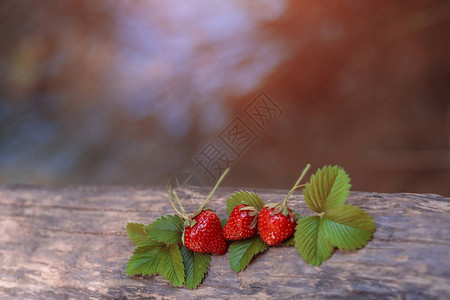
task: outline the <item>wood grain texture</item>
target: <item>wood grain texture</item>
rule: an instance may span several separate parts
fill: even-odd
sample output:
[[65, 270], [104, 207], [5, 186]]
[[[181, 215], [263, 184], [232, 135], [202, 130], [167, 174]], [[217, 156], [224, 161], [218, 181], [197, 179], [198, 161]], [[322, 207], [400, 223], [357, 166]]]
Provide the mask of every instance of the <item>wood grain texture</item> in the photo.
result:
[[[125, 272], [126, 263], [134, 248], [126, 235], [125, 226], [128, 221], [148, 223], [161, 215], [173, 213], [164, 188], [122, 187], [70, 187], [58, 188], [19, 186], [0, 187], [0, 299], [20, 298], [25, 299], [73, 298], [77, 299], [96, 298], [204, 299], [211, 298], [256, 298], [260, 299], [281, 298], [336, 298], [441, 299], [450, 298], [450, 199], [433, 194], [387, 194], [352, 192], [348, 202], [360, 206], [373, 216], [377, 229], [373, 239], [365, 248], [352, 252], [338, 251], [320, 267], [313, 267], [304, 263], [294, 248], [272, 247], [253, 261], [246, 270], [236, 275], [229, 267], [227, 255], [213, 257], [209, 272], [201, 286], [193, 291], [183, 288], [173, 288], [162, 276], [140, 277], [128, 277]], [[235, 189], [220, 188], [209, 205], [221, 217], [226, 217], [225, 200]], [[266, 202], [282, 200], [287, 190], [256, 190]], [[303, 216], [311, 214], [298, 194], [291, 199], [291, 206]], [[191, 202], [184, 206], [193, 212], [199, 204]]]

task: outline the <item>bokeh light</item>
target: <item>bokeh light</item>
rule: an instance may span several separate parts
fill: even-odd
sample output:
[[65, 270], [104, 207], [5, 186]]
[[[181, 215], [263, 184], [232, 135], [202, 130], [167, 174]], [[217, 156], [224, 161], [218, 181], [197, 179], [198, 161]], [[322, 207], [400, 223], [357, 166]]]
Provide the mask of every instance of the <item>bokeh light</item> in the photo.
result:
[[226, 185], [240, 187], [289, 188], [307, 162], [318, 168], [325, 164], [339, 164], [350, 173], [354, 190], [389, 192], [426, 192], [450, 195], [450, 1], [381, 1], [198, 1], [49, 1], [5, 0], [0, 3], [0, 173], [0, 184], [128, 184], [165, 185], [172, 176], [180, 172], [194, 172], [206, 186], [212, 184], [193, 159], [211, 140], [215, 140], [231, 121], [238, 117], [246, 120], [244, 108], [263, 91], [284, 111], [264, 131], [249, 123], [259, 138], [233, 161]]

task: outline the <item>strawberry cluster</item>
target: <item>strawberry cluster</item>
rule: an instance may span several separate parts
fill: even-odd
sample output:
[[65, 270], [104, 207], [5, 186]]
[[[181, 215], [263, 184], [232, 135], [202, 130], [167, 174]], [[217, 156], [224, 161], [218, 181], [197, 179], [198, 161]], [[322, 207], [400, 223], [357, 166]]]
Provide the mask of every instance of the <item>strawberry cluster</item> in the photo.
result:
[[294, 234], [297, 223], [297, 217], [293, 211], [287, 206], [287, 201], [295, 190], [300, 187], [299, 184], [310, 167], [309, 164], [303, 171], [301, 175], [293, 187], [288, 194], [283, 203], [272, 203], [265, 205], [260, 211], [254, 206], [243, 204], [238, 205], [234, 207], [224, 228], [224, 235], [227, 240], [240, 240], [249, 238], [255, 236], [258, 232], [260, 237], [267, 245], [272, 246], [277, 245], [289, 238]]
[[169, 191], [169, 199], [174, 209], [177, 213], [184, 221], [184, 227], [182, 240], [184, 245], [189, 249], [197, 253], [210, 253], [220, 255], [224, 254], [227, 249], [227, 244], [226, 240], [240, 240], [249, 238], [255, 236], [258, 232], [260, 236], [267, 245], [272, 246], [277, 245], [293, 235], [297, 222], [297, 217], [287, 205], [287, 201], [306, 173], [310, 166], [308, 165], [303, 171], [300, 177], [285, 199], [283, 203], [272, 203], [265, 205], [260, 212], [255, 206], [243, 204], [238, 205], [233, 209], [227, 222], [223, 228], [217, 215], [211, 210], [207, 209], [203, 209], [220, 183], [228, 173], [229, 169], [226, 170], [218, 181], [210, 194], [201, 206], [194, 214], [187, 216], [181, 203], [175, 191], [173, 191], [175, 197], [178, 202], [180, 210], [177, 209], [172, 199], [172, 191], [170, 186]]
[[229, 241], [246, 239], [255, 236], [258, 232], [263, 241], [269, 246], [273, 246], [279, 244], [288, 238], [294, 233], [297, 222], [297, 218], [290, 208], [279, 203], [270, 203], [272, 204], [265, 205], [261, 211], [258, 211], [254, 206], [243, 204], [238, 205], [233, 209], [223, 230], [225, 238]]
[[[246, 268], [254, 256], [276, 245], [295, 246], [304, 260], [311, 265], [319, 265], [331, 256], [335, 248], [346, 250], [355, 250], [367, 244], [375, 231], [375, 225], [371, 216], [356, 206], [344, 205], [350, 190], [350, 179], [343, 168], [326, 166], [312, 175], [309, 183], [300, 185], [301, 181], [311, 166], [307, 165], [296, 182], [283, 201], [266, 204], [256, 193], [245, 191], [236, 192], [228, 198], [226, 204], [229, 217], [225, 225], [213, 211], [205, 207], [219, 185], [230, 170], [225, 170], [211, 192], [197, 211], [187, 215], [176, 192], [170, 186], [168, 192], [170, 202], [177, 215], [162, 216], [148, 225], [133, 222], [127, 223], [127, 232], [136, 249], [127, 264], [127, 275], [150, 275], [159, 274], [165, 277], [175, 286], [185, 285], [189, 288], [195, 288], [201, 283], [211, 261], [211, 254], [222, 255], [226, 253], [229, 245], [229, 261], [231, 269], [238, 272]], [[301, 187], [305, 187], [303, 193], [305, 202], [311, 210], [319, 214], [300, 218], [287, 204], [294, 191]], [[178, 207], [174, 204], [173, 195], [177, 202]]]
[[283, 202], [284, 203], [271, 203], [264, 206], [260, 211], [252, 205], [242, 204], [237, 205], [232, 211], [227, 222], [223, 228], [217, 215], [211, 210], [207, 209], [203, 209], [220, 183], [229, 171], [228, 169], [223, 173], [210, 194], [201, 206], [194, 214], [187, 216], [181, 202], [174, 190], [173, 193], [178, 203], [180, 211], [175, 205], [172, 199], [172, 190], [169, 187], [169, 198], [174, 209], [177, 213], [184, 221], [184, 227], [182, 240], [184, 245], [189, 249], [197, 253], [210, 253], [218, 255], [224, 254], [227, 249], [227, 241], [241, 240], [253, 237], [258, 233], [262, 239], [267, 245], [272, 246], [279, 244], [294, 234], [297, 223], [297, 217], [287, 205], [287, 201], [294, 191], [309, 168], [309, 164]]

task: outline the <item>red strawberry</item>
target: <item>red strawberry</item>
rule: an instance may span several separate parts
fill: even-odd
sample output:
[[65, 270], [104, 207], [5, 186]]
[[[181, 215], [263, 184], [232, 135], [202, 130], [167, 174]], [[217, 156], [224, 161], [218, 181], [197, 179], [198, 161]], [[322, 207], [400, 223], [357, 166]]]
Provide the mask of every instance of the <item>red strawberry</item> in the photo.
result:
[[258, 221], [258, 228], [259, 234], [265, 243], [270, 246], [276, 245], [280, 243], [291, 236], [295, 232], [295, 228], [297, 224], [297, 218], [290, 208], [283, 209], [282, 204], [276, 203], [271, 204], [267, 205], [261, 210]]
[[267, 245], [271, 246], [276, 245], [287, 239], [295, 232], [295, 228], [297, 224], [297, 217], [287, 205], [289, 199], [295, 190], [303, 186], [299, 184], [311, 166], [308, 164], [303, 170], [300, 176], [284, 200], [282, 204], [278, 203], [271, 203], [264, 206], [260, 213], [258, 220], [258, 227], [259, 235]]
[[258, 220], [257, 216], [258, 212], [255, 207], [243, 204], [239, 204], [232, 211], [223, 231], [224, 237], [229, 240], [236, 240], [245, 239], [251, 237], [255, 235], [257, 231], [256, 225]]
[[221, 255], [225, 253], [227, 249], [226, 241], [223, 235], [223, 229], [220, 220], [215, 213], [209, 210], [202, 210], [193, 220], [195, 221], [193, 226], [186, 226], [184, 233], [184, 243], [186, 247], [195, 252], [206, 253], [211, 253]]
[[230, 170], [226, 169], [221, 176], [208, 196], [197, 211], [193, 214], [189, 216], [186, 213], [176, 192], [173, 191], [175, 197], [178, 203], [180, 210], [178, 210], [173, 201], [172, 196], [172, 187], [170, 186], [168, 191], [170, 203], [176, 212], [184, 221], [184, 229], [182, 239], [184, 245], [192, 251], [202, 253], [211, 253], [221, 255], [225, 253], [227, 248], [227, 244], [223, 234], [223, 229], [220, 220], [214, 212], [210, 210], [204, 210], [205, 204], [210, 200], [220, 183]]

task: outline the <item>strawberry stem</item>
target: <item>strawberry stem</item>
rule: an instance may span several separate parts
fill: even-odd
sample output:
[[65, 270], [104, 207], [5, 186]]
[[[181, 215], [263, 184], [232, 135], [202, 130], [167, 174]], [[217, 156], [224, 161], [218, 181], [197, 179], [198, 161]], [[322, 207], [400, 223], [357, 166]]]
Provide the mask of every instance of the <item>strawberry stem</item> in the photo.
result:
[[230, 169], [228, 167], [222, 174], [221, 176], [216, 183], [214, 187], [206, 199], [202, 204], [198, 210], [192, 215], [194, 217], [200, 213], [203, 209], [207, 203], [213, 195], [216, 190], [225, 177], [228, 173]]
[[302, 187], [305, 187], [307, 185], [305, 184], [301, 184], [292, 189], [295, 190], [296, 190]]
[[185, 216], [185, 210], [181, 202], [181, 201], [178, 196], [175, 190], [173, 190], [174, 195], [182, 212]]
[[[172, 206], [175, 211], [181, 218], [185, 220], [188, 219], [185, 214], [181, 213], [176, 207], [174, 204], [172, 197], [172, 192], [171, 194], [172, 186], [169, 186], [168, 193], [170, 202]], [[176, 194], [174, 190], [175, 196]]]
[[303, 184], [304, 185], [299, 185], [299, 184], [310, 168], [311, 166], [312, 165], [308, 164], [307, 165], [303, 170], [300, 176], [297, 180], [293, 187], [289, 192], [284, 201], [282, 205], [284, 209], [284, 207], [286, 207], [288, 199], [289, 199], [295, 190], [303, 186], [306, 186]]

